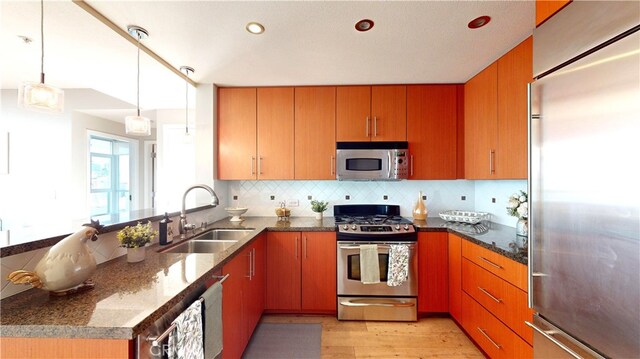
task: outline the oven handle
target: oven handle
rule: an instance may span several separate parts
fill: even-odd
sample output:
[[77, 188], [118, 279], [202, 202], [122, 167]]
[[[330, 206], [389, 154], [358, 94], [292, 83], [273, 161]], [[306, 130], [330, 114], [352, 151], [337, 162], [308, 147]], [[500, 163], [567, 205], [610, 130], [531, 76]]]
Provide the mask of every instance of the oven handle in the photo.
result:
[[[351, 250], [356, 249], [360, 249], [360, 245], [342, 245], [338, 248], [340, 249]], [[385, 245], [378, 244], [378, 248], [387, 249], [391, 248], [390, 247], [390, 245], [384, 244]], [[413, 243], [409, 244], [406, 244], [409, 246], [409, 250], [414, 250], [415, 248], [415, 244]], [[403, 244], [401, 243], [396, 243], [399, 244]]]
[[381, 307], [411, 307], [415, 306], [415, 303], [407, 302], [390, 301], [388, 302], [368, 302], [360, 300], [358, 302], [354, 302], [350, 300], [342, 301], [339, 304], [348, 307], [366, 307], [370, 306]]

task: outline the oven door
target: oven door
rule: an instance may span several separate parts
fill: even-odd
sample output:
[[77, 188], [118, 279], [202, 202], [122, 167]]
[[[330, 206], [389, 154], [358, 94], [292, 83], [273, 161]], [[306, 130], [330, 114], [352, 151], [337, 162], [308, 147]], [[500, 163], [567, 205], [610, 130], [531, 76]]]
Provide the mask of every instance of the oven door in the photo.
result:
[[[337, 264], [338, 286], [337, 290], [338, 296], [404, 296], [406, 297], [417, 296], [418, 271], [417, 254], [417, 242], [389, 242], [337, 241]], [[389, 257], [389, 249], [391, 244], [406, 244], [409, 248], [409, 261], [408, 278], [401, 286], [388, 286], [386, 282]], [[377, 244], [380, 270], [380, 283], [372, 284], [363, 284], [360, 279], [360, 244]]]

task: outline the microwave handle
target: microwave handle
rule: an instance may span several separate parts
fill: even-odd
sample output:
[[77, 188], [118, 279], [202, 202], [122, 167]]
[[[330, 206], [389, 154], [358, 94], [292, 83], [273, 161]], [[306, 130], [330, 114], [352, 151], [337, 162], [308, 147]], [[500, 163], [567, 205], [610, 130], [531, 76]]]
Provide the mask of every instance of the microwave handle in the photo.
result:
[[[360, 246], [358, 245], [342, 245], [338, 248], [341, 249], [348, 249], [346, 250], [360, 249]], [[378, 248], [381, 249], [389, 249], [390, 247], [390, 245], [384, 245], [378, 244]], [[409, 251], [413, 251], [415, 249], [415, 245], [411, 244], [409, 244]]]
[[391, 170], [392, 164], [391, 151], [387, 151], [388, 159], [388, 171], [387, 178], [391, 178]]

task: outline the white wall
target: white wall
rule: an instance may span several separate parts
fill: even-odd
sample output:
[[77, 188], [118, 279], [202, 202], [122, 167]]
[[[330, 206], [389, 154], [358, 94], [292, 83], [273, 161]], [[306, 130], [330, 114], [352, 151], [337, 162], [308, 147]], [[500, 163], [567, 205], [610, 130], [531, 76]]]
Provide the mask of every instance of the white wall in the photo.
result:
[[[483, 181], [479, 180], [475, 182], [475, 211], [488, 212], [492, 214], [492, 221], [498, 223], [514, 227], [518, 218], [509, 216], [506, 209], [508, 198], [515, 193], [519, 193], [519, 190], [527, 191], [527, 181], [523, 180], [501, 180], [491, 181], [485, 180]], [[491, 201], [495, 197], [495, 204]]]

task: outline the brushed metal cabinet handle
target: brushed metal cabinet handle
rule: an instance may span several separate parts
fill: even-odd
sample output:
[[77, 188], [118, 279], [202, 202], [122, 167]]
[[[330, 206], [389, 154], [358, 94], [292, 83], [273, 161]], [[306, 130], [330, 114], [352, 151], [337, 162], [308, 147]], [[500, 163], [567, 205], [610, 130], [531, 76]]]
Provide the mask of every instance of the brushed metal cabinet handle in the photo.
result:
[[498, 349], [500, 349], [502, 347], [501, 345], [496, 343], [484, 330], [479, 327], [476, 328], [484, 335], [487, 340], [488, 340]]
[[554, 331], [545, 331], [539, 328], [535, 325], [525, 320], [525, 324], [542, 335], [546, 338], [575, 358], [578, 359], [584, 359], [564, 344], [553, 337]]
[[498, 303], [501, 303], [502, 301], [501, 299], [497, 298], [485, 289], [478, 286], [477, 288], [492, 299], [493, 300]]
[[252, 275], [255, 276], [256, 268], [255, 262], [256, 254], [256, 249], [254, 248], [252, 248]]
[[377, 137], [378, 136], [377, 125], [377, 116], [374, 116], [374, 137]]
[[251, 175], [255, 175], [255, 170], [254, 166], [255, 158], [253, 155], [251, 158]]
[[307, 258], [308, 258], [307, 251], [307, 237], [305, 236], [303, 236], [303, 243], [304, 257]]
[[295, 257], [297, 260], [298, 256], [298, 245], [299, 237], [296, 237], [295, 240], [295, 248], [294, 246]]
[[369, 116], [366, 116], [365, 121], [365, 137], [369, 137], [370, 135], [370, 120]]
[[495, 151], [492, 149], [491, 149], [489, 154], [490, 164], [490, 174], [494, 174], [495, 173], [494, 164], [494, 159]]
[[496, 264], [489, 260], [481, 256], [478, 257], [478, 258], [490, 265], [494, 267], [499, 269], [503, 269], [503, 267], [497, 264]]
[[335, 175], [335, 156], [331, 156], [330, 165], [330, 167], [331, 175]]
[[259, 157], [258, 160], [258, 174], [263, 174], [262, 169], [262, 165], [263, 157]]
[[252, 264], [252, 258], [251, 260], [252, 255], [251, 250], [247, 255], [249, 259], [249, 268], [248, 275], [245, 276], [247, 279], [248, 277], [250, 281], [252, 277], [252, 268], [251, 262]]
[[410, 175], [413, 176], [414, 174], [414, 156], [412, 155], [410, 155]]

